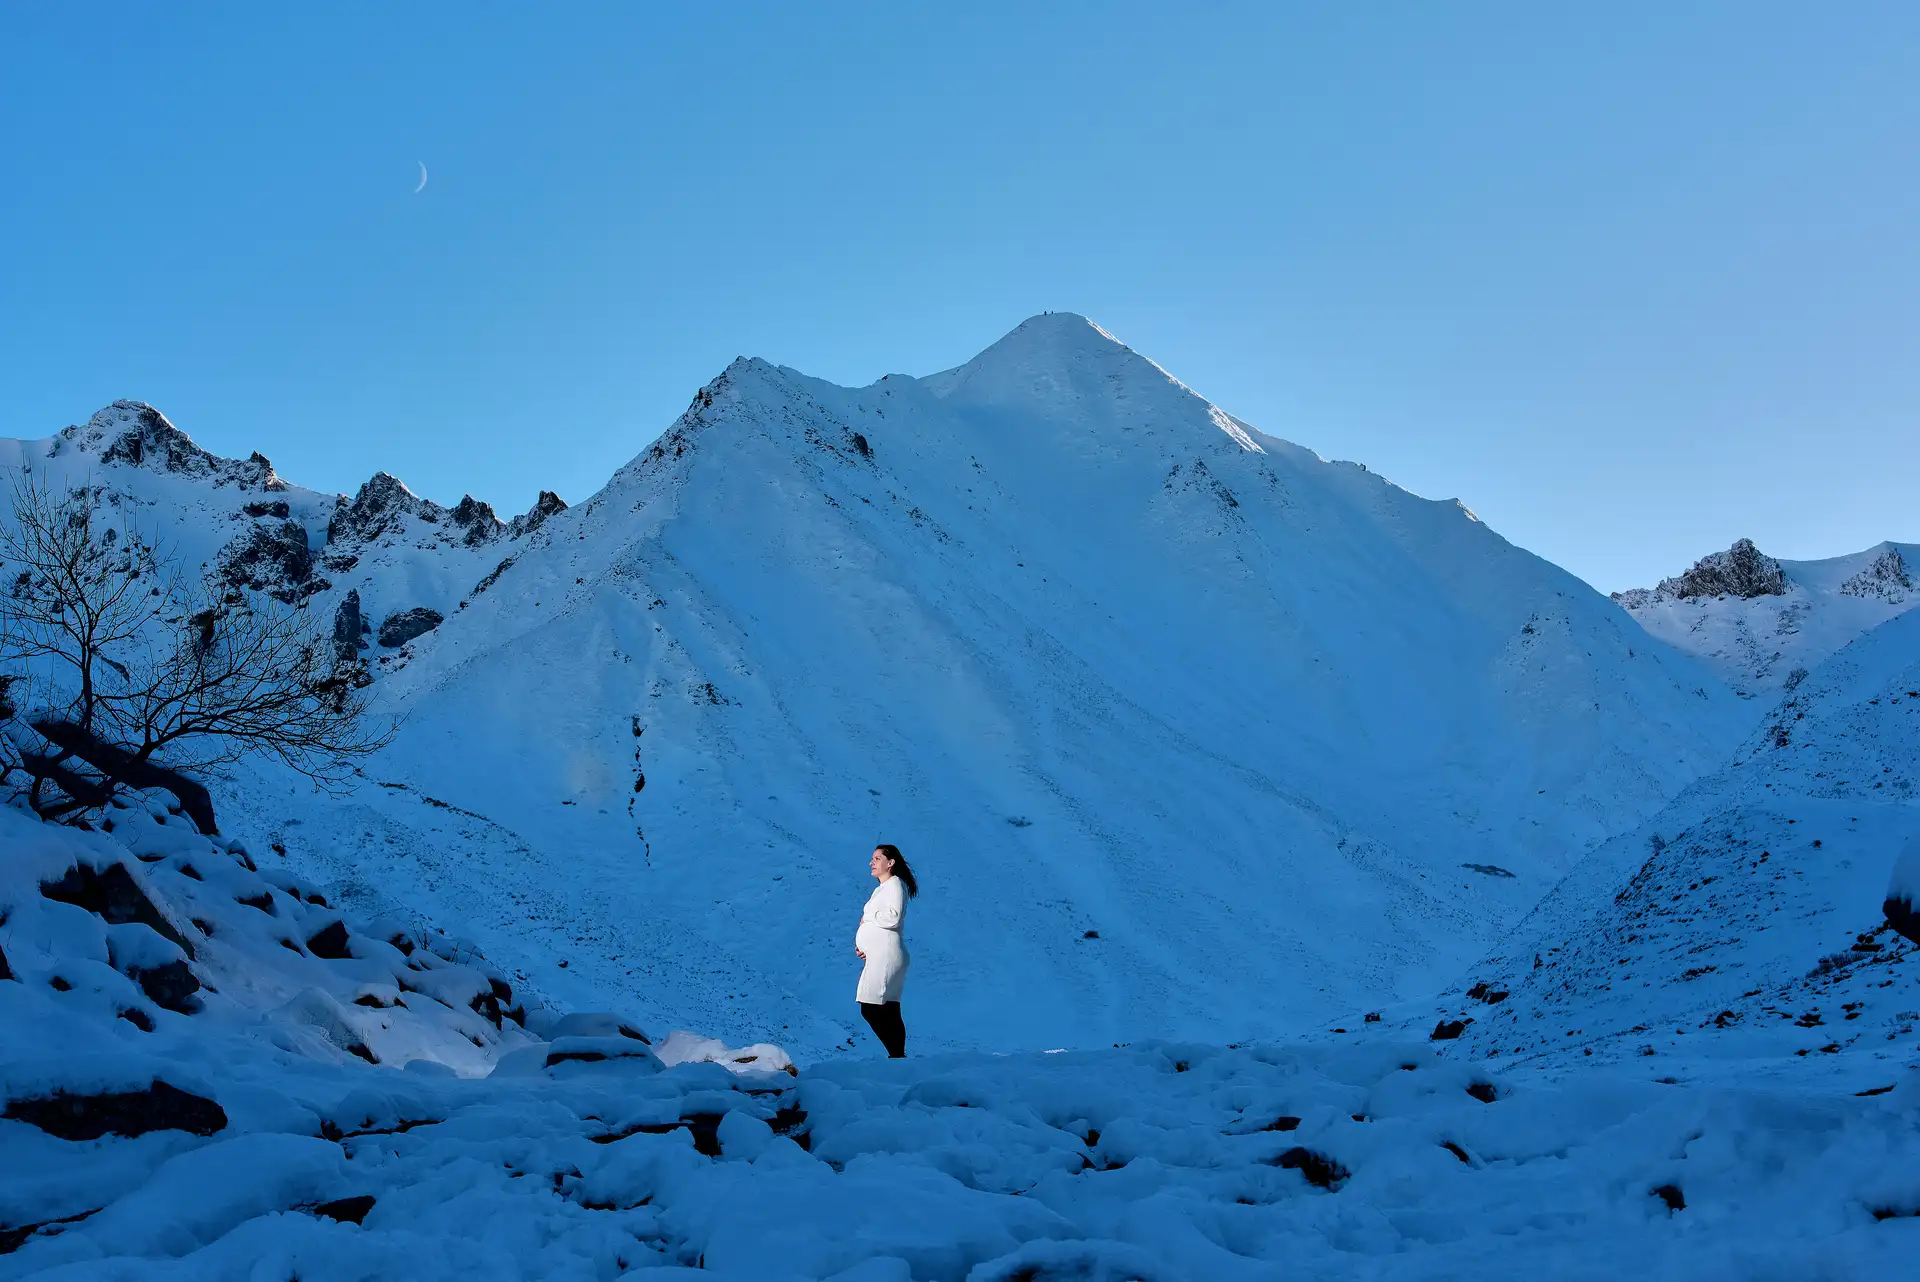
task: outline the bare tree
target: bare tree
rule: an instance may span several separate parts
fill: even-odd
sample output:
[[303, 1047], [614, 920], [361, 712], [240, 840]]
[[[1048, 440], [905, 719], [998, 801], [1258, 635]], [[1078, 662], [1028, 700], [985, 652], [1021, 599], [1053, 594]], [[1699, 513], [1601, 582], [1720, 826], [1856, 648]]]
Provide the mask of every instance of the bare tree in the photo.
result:
[[367, 724], [364, 670], [340, 665], [333, 646], [306, 610], [228, 586], [185, 579], [163, 549], [122, 521], [119, 528], [103, 520], [95, 494], [83, 489], [56, 496], [40, 478], [23, 472], [12, 484], [12, 525], [0, 529], [0, 700], [24, 709], [38, 748], [15, 750], [12, 766], [26, 775], [27, 800], [43, 814], [63, 817], [102, 806], [118, 787], [165, 786], [198, 794], [195, 819], [211, 829], [211, 805], [187, 775], [255, 753], [271, 756], [325, 787], [344, 783], [356, 760], [385, 745], [395, 729]]
[[23, 470], [11, 483], [12, 526], [0, 525], [0, 557], [8, 581], [0, 587], [0, 655], [21, 666], [16, 678], [26, 681], [35, 660], [50, 660], [52, 669], [69, 671], [74, 681], [67, 713], [81, 729], [93, 730], [103, 695], [116, 678], [124, 682], [131, 674], [114, 653], [142, 642], [153, 622], [164, 614], [178, 590], [172, 577], [161, 578], [157, 550], [139, 536], [99, 522], [95, 498], [84, 488], [56, 498], [44, 480]]

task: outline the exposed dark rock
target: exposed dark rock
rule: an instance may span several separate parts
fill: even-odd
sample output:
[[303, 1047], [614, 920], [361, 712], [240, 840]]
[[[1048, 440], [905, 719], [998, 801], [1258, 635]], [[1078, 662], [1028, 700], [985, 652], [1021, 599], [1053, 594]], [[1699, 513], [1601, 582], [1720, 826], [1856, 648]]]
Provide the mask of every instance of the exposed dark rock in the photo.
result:
[[1666, 1184], [1650, 1190], [1651, 1195], [1659, 1197], [1666, 1205], [1670, 1213], [1686, 1208], [1686, 1203], [1681, 1189], [1676, 1184]]
[[465, 531], [461, 542], [468, 546], [477, 546], [496, 538], [507, 528], [499, 519], [490, 505], [467, 494], [451, 511], [450, 516], [453, 523]]
[[268, 517], [284, 520], [289, 517], [291, 508], [288, 503], [282, 500], [248, 502], [243, 508], [245, 515], [255, 518]]
[[1349, 1176], [1347, 1169], [1331, 1158], [1303, 1147], [1294, 1147], [1275, 1158], [1275, 1164], [1281, 1168], [1299, 1170], [1310, 1184], [1334, 1192]]
[[1451, 1141], [1443, 1141], [1442, 1146], [1454, 1155], [1461, 1163], [1471, 1166], [1472, 1162], [1466, 1151], [1459, 1145]]
[[1920, 902], [1905, 897], [1890, 897], [1883, 902], [1883, 913], [1894, 930], [1914, 943], [1920, 944]]
[[489, 589], [515, 562], [517, 558], [513, 556], [509, 556], [501, 561], [496, 567], [476, 583], [475, 587], [471, 590], [471, 595], [477, 596]]
[[332, 630], [332, 639], [337, 661], [344, 663], [350, 663], [357, 659], [362, 643], [361, 637], [365, 626], [361, 611], [359, 593], [355, 589], [348, 592], [337, 605]]
[[568, 505], [553, 492], [541, 490], [532, 508], [526, 513], [516, 517], [509, 523], [509, 538], [517, 539], [538, 529], [551, 516], [567, 509]]
[[16, 980], [16, 976], [10, 967], [3, 948], [0, 948], [0, 981]]
[[697, 1113], [682, 1118], [691, 1135], [696, 1151], [706, 1156], [718, 1158], [721, 1154], [721, 1148], [717, 1138], [717, 1130], [723, 1115], [716, 1113]]
[[373, 1195], [359, 1195], [302, 1208], [317, 1216], [328, 1218], [344, 1223], [361, 1224], [377, 1200]]
[[125, 865], [115, 862], [102, 871], [85, 864], [74, 864], [60, 879], [42, 883], [40, 889], [43, 897], [71, 904], [96, 914], [109, 924], [141, 923], [177, 946], [190, 958], [196, 956], [193, 944], [156, 907]]
[[351, 956], [348, 947], [348, 931], [343, 921], [335, 920], [311, 936], [307, 941], [307, 949], [313, 956], [329, 960], [345, 960]]
[[872, 454], [872, 448], [863, 434], [856, 432], [851, 434], [851, 442], [855, 450], [864, 458], [870, 458]]
[[470, 1008], [485, 1018], [497, 1029], [501, 1029], [504, 1018], [512, 1017], [514, 1013], [507, 1008], [511, 1006], [512, 989], [505, 981], [495, 978], [489, 978], [489, 991], [476, 994], [470, 1002]]
[[150, 1033], [154, 1031], [155, 1026], [152, 1020], [145, 1011], [138, 1008], [124, 1008], [117, 1011], [117, 1018], [125, 1020], [144, 1032]]
[[258, 909], [270, 916], [277, 916], [277, 910], [270, 891], [263, 890], [257, 896], [243, 897], [236, 896], [235, 902]]
[[96, 1208], [73, 1215], [12, 1228], [0, 1228], [0, 1255], [9, 1254], [17, 1250], [28, 1240], [45, 1229], [51, 1228], [57, 1233], [62, 1226], [83, 1221], [98, 1213], [102, 1208]]
[[1300, 1126], [1302, 1119], [1297, 1116], [1286, 1115], [1277, 1118], [1271, 1123], [1261, 1128], [1264, 1131], [1286, 1132], [1295, 1130]]
[[195, 1014], [201, 1006], [195, 995], [202, 985], [185, 961], [178, 960], [161, 966], [152, 968], [129, 967], [124, 971], [156, 1005], [178, 1013]]
[[256, 526], [226, 546], [220, 554], [220, 573], [225, 580], [235, 586], [268, 593], [277, 600], [290, 604], [331, 586], [326, 580], [313, 576], [314, 559], [305, 527], [290, 519], [275, 526]]
[[1466, 869], [1483, 875], [1501, 878], [1513, 878], [1515, 874], [1501, 866], [1489, 864], [1469, 862], [1460, 865]]
[[1467, 1026], [1475, 1021], [1468, 1018], [1454, 1020], [1443, 1020], [1437, 1023], [1430, 1036], [1430, 1040], [1453, 1040], [1461, 1036]]
[[439, 524], [446, 514], [444, 509], [415, 495], [397, 478], [381, 471], [364, 483], [351, 501], [342, 500], [329, 523], [327, 541], [331, 544], [349, 540], [370, 541], [399, 528], [402, 516], [411, 515], [430, 524]]
[[1728, 551], [1704, 556], [1682, 575], [1664, 580], [1652, 592], [1642, 589], [1614, 594], [1614, 598], [1629, 608], [1638, 608], [1659, 599], [1687, 599], [1728, 596], [1743, 598], [1786, 594], [1788, 585], [1778, 561], [1759, 552], [1751, 540], [1745, 538], [1736, 541]]
[[379, 645], [388, 648], [396, 648], [438, 627], [444, 620], [444, 616], [437, 611], [427, 607], [414, 607], [388, 616], [381, 624], [378, 633]]
[[1473, 1082], [1466, 1087], [1466, 1093], [1484, 1103], [1491, 1104], [1499, 1098], [1497, 1090], [1493, 1084], [1486, 1082]]
[[386, 531], [393, 516], [406, 509], [407, 501], [415, 498], [397, 478], [383, 472], [376, 474], [361, 486], [353, 500], [346, 500], [344, 496], [329, 522], [327, 542], [333, 544], [348, 539], [370, 539]]
[[141, 1091], [78, 1095], [61, 1091], [44, 1098], [9, 1100], [3, 1116], [25, 1122], [59, 1138], [72, 1141], [94, 1140], [108, 1134], [132, 1137], [158, 1130], [180, 1130], [207, 1137], [227, 1127], [228, 1118], [217, 1102], [187, 1093], [160, 1080]]

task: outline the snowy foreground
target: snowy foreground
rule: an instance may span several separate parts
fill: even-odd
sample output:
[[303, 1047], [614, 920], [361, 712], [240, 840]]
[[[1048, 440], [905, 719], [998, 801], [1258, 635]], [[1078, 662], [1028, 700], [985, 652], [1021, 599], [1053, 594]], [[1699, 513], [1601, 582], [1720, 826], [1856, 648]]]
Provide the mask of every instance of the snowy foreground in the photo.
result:
[[360, 1278], [607, 1278], [627, 1269], [677, 1267], [759, 1278], [905, 1279], [1350, 1277], [1847, 1278], [1902, 1275], [1919, 1246], [1920, 1192], [1920, 1075], [1872, 1097], [1651, 1082], [1646, 1075], [1500, 1076], [1437, 1056], [1424, 1045], [1147, 1047], [1052, 1055], [966, 1055], [738, 1077], [715, 1064], [576, 1063], [526, 1078], [457, 1079], [316, 1064], [264, 1053], [236, 1059], [194, 1053], [66, 1070], [129, 1090], [157, 1079], [219, 1102], [227, 1123], [207, 1137], [176, 1130], [71, 1143], [10, 1121], [0, 1131], [8, 1221], [48, 1224], [0, 1263], [0, 1277]]
[[966, 1054], [786, 1067], [777, 1047], [734, 1051], [678, 1033], [656, 1047], [619, 1018], [531, 1008], [482, 961], [443, 937], [411, 936], [334, 911], [312, 887], [257, 871], [240, 843], [202, 837], [158, 800], [114, 811], [112, 836], [78, 833], [0, 809], [7, 969], [1, 983], [0, 1278], [605, 1278], [645, 1268], [758, 1278], [1093, 1279], [1470, 1277], [1835, 1278], [1899, 1276], [1920, 1248], [1920, 1071], [1888, 1064], [1885, 1081], [1840, 1083], [1822, 1056], [1733, 1059], [1710, 1032], [1655, 1060], [1537, 1058], [1522, 1070], [1379, 1023], [1290, 1044], [1225, 1047], [1158, 1043], [1052, 1054]]

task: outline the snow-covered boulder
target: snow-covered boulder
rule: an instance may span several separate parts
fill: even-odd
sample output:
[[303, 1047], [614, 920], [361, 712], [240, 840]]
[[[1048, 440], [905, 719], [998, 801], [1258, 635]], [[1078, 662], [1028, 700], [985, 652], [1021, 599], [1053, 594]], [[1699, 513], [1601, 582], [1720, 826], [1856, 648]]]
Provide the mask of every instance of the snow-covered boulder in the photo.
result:
[[721, 1041], [685, 1031], [674, 1031], [655, 1049], [661, 1062], [669, 1066], [686, 1063], [709, 1062], [719, 1064], [737, 1074], [782, 1072], [794, 1075], [797, 1071], [785, 1052], [778, 1046], [762, 1043], [731, 1049]]

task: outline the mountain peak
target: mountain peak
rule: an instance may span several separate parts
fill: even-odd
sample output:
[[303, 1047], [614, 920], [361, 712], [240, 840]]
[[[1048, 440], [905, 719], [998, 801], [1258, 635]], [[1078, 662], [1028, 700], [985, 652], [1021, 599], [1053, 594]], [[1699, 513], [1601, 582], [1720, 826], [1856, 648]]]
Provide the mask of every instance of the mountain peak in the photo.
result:
[[1171, 389], [1190, 397], [1193, 393], [1161, 367], [1088, 318], [1071, 312], [1046, 312], [1027, 319], [966, 364], [923, 380], [941, 398], [990, 405], [1020, 402], [1062, 405], [1122, 393]]
[[210, 479], [218, 486], [232, 484], [247, 488], [276, 492], [287, 488], [266, 457], [256, 452], [244, 461], [220, 457], [201, 447], [149, 403], [122, 398], [93, 414], [85, 425], [68, 427], [55, 438], [56, 450], [61, 442], [72, 441], [82, 450], [97, 455], [102, 464], [117, 464]]

